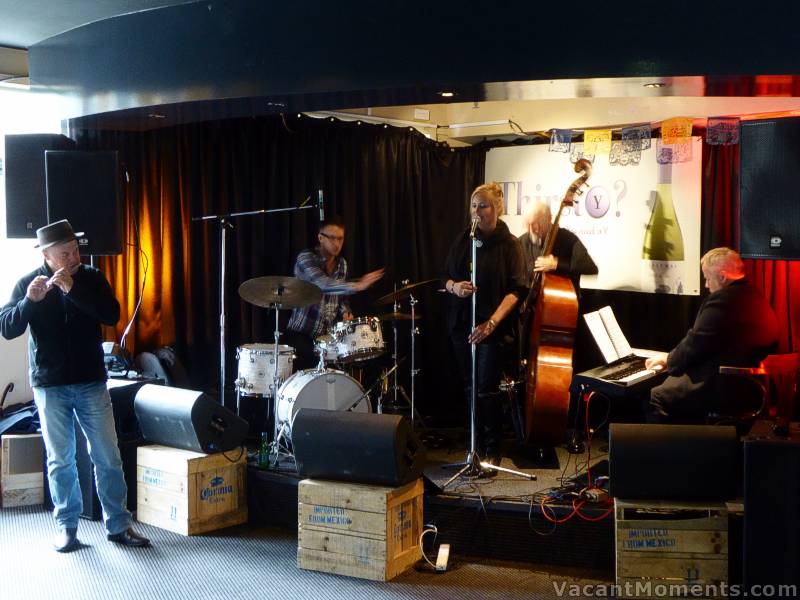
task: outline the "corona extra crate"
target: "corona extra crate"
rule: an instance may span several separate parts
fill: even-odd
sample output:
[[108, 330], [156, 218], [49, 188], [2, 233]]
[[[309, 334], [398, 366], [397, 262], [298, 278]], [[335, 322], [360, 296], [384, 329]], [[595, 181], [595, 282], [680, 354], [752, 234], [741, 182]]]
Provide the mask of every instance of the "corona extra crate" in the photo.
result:
[[39, 504], [43, 504], [43, 482], [44, 449], [41, 434], [7, 434], [2, 436], [0, 460], [0, 502], [3, 508]]
[[138, 447], [137, 466], [137, 520], [184, 535], [198, 534], [247, 522], [246, 473], [246, 453], [243, 449], [235, 449], [225, 453], [205, 454], [157, 445]]
[[422, 558], [419, 543], [423, 517], [423, 484], [421, 479], [398, 488], [308, 479], [300, 482], [298, 490], [298, 564], [300, 568], [381, 581], [391, 580]]
[[616, 499], [615, 507], [616, 582], [619, 587], [618, 597], [679, 597], [706, 598], [721, 596], [728, 579], [728, 511], [725, 504], [714, 503], [658, 501], [628, 501]]

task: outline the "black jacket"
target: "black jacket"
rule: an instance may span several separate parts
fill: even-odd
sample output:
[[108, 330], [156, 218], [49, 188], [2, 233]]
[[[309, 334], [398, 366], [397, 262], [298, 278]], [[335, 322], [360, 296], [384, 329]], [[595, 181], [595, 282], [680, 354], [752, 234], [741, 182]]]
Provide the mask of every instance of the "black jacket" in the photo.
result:
[[[524, 258], [518, 241], [510, 232], [504, 221], [498, 220], [497, 226], [492, 235], [482, 241], [483, 245], [477, 249], [477, 275], [476, 324], [480, 324], [488, 320], [507, 294], [512, 293], [523, 299], [527, 291], [527, 283], [524, 271]], [[469, 230], [465, 230], [455, 241], [451, 247], [447, 257], [445, 283], [448, 278], [457, 281], [470, 280], [471, 241], [469, 235]], [[450, 307], [448, 313], [448, 332], [452, 334], [456, 329], [460, 332], [468, 331], [471, 324], [471, 297], [460, 298], [450, 294]], [[489, 337], [489, 341], [515, 334], [516, 319], [514, 310], [503, 320]], [[477, 236], [480, 240], [480, 229]]]
[[29, 358], [31, 386], [65, 385], [107, 380], [103, 357], [101, 325], [115, 325], [120, 316], [120, 307], [105, 276], [97, 269], [82, 264], [73, 277], [73, 286], [67, 296], [54, 286], [40, 302], [33, 302], [26, 297], [27, 286], [39, 274], [50, 278], [53, 273], [46, 264], [20, 279], [13, 290], [10, 302], [0, 310], [0, 331], [5, 339], [12, 339], [23, 334], [30, 324]]
[[[559, 228], [556, 234], [552, 254], [559, 260], [555, 273], [569, 277], [573, 284], [577, 295], [580, 295], [580, 278], [582, 274], [593, 275], [598, 273], [598, 268], [580, 239], [572, 232], [563, 228]], [[540, 255], [539, 247], [533, 244], [528, 232], [519, 237], [526, 262], [526, 272], [530, 281], [532, 277], [535, 261]]]
[[779, 332], [777, 319], [770, 305], [758, 289], [742, 279], [730, 284], [715, 292], [708, 295], [701, 306], [693, 326], [682, 340], [669, 354], [667, 369], [670, 375], [689, 374], [693, 380], [711, 378], [718, 373], [720, 365], [754, 367], [777, 347]]

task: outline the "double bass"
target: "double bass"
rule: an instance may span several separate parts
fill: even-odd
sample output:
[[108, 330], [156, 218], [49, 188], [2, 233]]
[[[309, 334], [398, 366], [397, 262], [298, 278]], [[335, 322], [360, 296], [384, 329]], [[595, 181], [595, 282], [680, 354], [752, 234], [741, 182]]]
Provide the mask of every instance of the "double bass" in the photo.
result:
[[[526, 357], [523, 363], [525, 372], [524, 429], [525, 442], [542, 447], [558, 445], [565, 440], [570, 400], [569, 388], [572, 377], [572, 358], [574, 338], [578, 315], [578, 299], [572, 282], [568, 277], [554, 273], [534, 272], [529, 292], [520, 309], [521, 325], [520, 338], [527, 341]], [[575, 197], [591, 175], [592, 165], [587, 159], [581, 159], [575, 165], [575, 171], [581, 174], [568, 187], [552, 225], [543, 243], [542, 256], [551, 255], [563, 209], [573, 205]]]

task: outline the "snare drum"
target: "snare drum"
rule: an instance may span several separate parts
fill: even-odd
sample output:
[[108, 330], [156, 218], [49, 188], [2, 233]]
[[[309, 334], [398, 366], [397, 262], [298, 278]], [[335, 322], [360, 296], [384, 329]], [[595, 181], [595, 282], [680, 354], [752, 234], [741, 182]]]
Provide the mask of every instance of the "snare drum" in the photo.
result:
[[[290, 438], [294, 418], [300, 408], [311, 408], [338, 411], [348, 410], [363, 394], [363, 388], [357, 381], [342, 371], [329, 369], [321, 370], [310, 369], [297, 372], [290, 376], [278, 390], [276, 412], [279, 423], [285, 426]], [[359, 403], [352, 409], [356, 412], [371, 412], [371, 408], [367, 397], [363, 397]]]
[[380, 323], [378, 317], [366, 317], [345, 321], [337, 322], [333, 329], [332, 334], [336, 341], [338, 360], [343, 363], [370, 359], [382, 355], [385, 350]]
[[[237, 348], [238, 375], [235, 383], [241, 394], [247, 396], [273, 396], [273, 381], [275, 373], [275, 367], [274, 344], [247, 344]], [[294, 348], [286, 345], [278, 345], [278, 377], [282, 383], [289, 378], [293, 370]]]

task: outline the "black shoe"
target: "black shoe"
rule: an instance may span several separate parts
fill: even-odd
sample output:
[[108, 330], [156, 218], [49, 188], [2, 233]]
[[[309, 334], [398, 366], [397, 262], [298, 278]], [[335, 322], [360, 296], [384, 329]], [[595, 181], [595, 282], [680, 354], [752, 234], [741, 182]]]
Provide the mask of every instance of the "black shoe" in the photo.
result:
[[150, 540], [136, 533], [131, 527], [119, 533], [106, 535], [108, 540], [127, 547], [145, 547], [150, 545]]
[[65, 528], [59, 532], [53, 541], [53, 547], [57, 552], [64, 553], [70, 552], [78, 548], [77, 532], [77, 528]]

